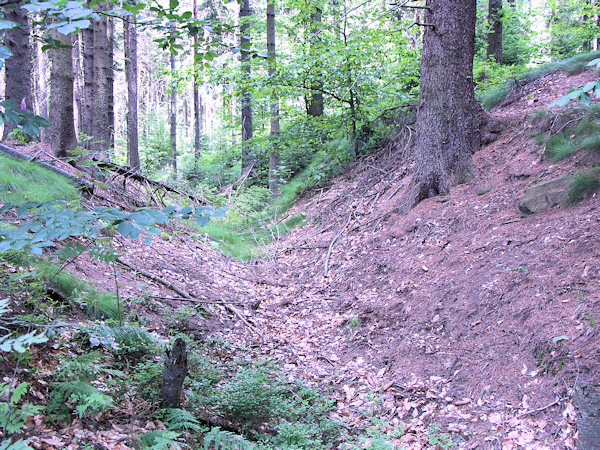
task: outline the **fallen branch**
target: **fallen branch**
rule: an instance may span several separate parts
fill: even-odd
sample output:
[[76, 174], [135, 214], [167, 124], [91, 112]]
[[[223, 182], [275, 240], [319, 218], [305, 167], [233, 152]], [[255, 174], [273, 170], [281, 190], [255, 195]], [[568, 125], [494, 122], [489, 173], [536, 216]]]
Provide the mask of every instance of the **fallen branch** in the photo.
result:
[[[175, 292], [181, 296], [189, 301], [195, 302], [198, 300], [193, 297], [172, 283], [145, 270], [132, 265], [132, 264], [125, 262], [122, 258], [118, 258], [117, 261], [120, 264], [134, 271], [139, 273], [145, 277], [154, 281], [162, 285]], [[206, 307], [202, 306], [202, 307], [207, 313], [211, 313]]]
[[188, 198], [197, 204], [204, 204], [208, 205], [212, 204], [207, 199], [198, 197], [193, 194], [187, 193], [161, 182], [154, 180], [126, 167], [120, 166], [110, 162], [93, 158], [93, 161], [100, 167], [120, 174], [127, 178], [131, 178], [138, 181], [147, 183], [161, 188], [165, 190]]
[[242, 305], [247, 304], [244, 302], [226, 302], [222, 300], [198, 300], [194, 298], [190, 299], [185, 297], [170, 297], [150, 295], [146, 295], [146, 297], [158, 300], [177, 301], [190, 302], [204, 304], [237, 304]]
[[243, 280], [258, 284], [263, 284], [276, 287], [286, 287], [290, 284], [285, 283], [270, 281], [266, 280], [247, 277], [234, 273], [228, 271], [222, 268], [218, 267], [217, 269], [228, 275], [236, 277]]
[[52, 165], [41, 161], [33, 161], [29, 155], [25, 154], [3, 144], [0, 144], [0, 151], [1, 151], [15, 158], [22, 159], [26, 160], [33, 163], [55, 172], [69, 179], [75, 183], [83, 190], [87, 192], [93, 192], [94, 188], [94, 184], [91, 182], [81, 177], [76, 176]]
[[333, 247], [338, 238], [342, 235], [345, 229], [348, 225], [353, 214], [349, 214], [348, 218], [345, 224], [335, 237], [332, 240], [329, 245], [325, 261], [324, 272], [324, 273], [325, 278], [328, 274], [329, 268], [329, 261]]
[[559, 397], [553, 402], [543, 407], [531, 410], [526, 411], [520, 414], [519, 417], [521, 417], [538, 412], [544, 411], [545, 410], [561, 402], [563, 399]]

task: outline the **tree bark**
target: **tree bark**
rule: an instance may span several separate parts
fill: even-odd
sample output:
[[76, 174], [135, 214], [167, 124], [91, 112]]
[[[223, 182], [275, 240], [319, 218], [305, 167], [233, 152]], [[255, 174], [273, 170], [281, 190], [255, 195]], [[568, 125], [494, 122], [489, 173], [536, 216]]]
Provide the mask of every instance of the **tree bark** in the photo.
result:
[[[110, 35], [110, 28], [107, 17], [101, 15], [93, 24], [93, 87], [92, 110], [92, 137], [91, 148], [94, 156], [106, 160], [110, 160], [113, 124], [111, 120], [113, 107], [112, 100], [112, 61]], [[103, 11], [108, 7], [102, 6]]]
[[[324, 113], [324, 99], [322, 91], [323, 85], [320, 81], [320, 64], [316, 63], [318, 67], [316, 77], [317, 81], [313, 82], [311, 86], [312, 91], [310, 100], [307, 107], [307, 112], [310, 117], [321, 117]], [[322, 17], [320, 11], [318, 10], [310, 14], [310, 19], [311, 23], [310, 38], [310, 54], [313, 59], [315, 57], [321, 44], [321, 39], [318, 33], [319, 33], [322, 23]]]
[[[242, 91], [241, 102], [242, 140], [242, 158], [241, 173], [244, 173], [245, 169], [253, 164], [251, 156], [251, 148], [248, 142], [253, 136], [253, 122], [252, 99], [248, 90], [245, 86]], [[240, 60], [245, 81], [248, 82], [251, 77], [251, 66], [249, 54], [249, 45], [251, 42], [248, 32], [249, 26], [249, 19], [252, 13], [250, 6], [250, 0], [242, 0], [240, 12], [240, 45], [241, 49], [240, 54]]]
[[415, 148], [416, 168], [409, 189], [406, 207], [411, 208], [425, 198], [449, 192], [453, 182], [466, 182], [473, 174], [472, 154], [479, 148], [483, 112], [474, 95], [474, 87], [472, 78], [475, 32], [476, 2], [472, 0], [429, 0], [425, 19], [425, 26], [421, 72], [421, 83], [416, 123], [417, 133]]
[[66, 157], [77, 145], [74, 123], [73, 92], [73, 77], [72, 40], [70, 36], [66, 36], [52, 29], [51, 37], [69, 48], [59, 48], [50, 50], [51, 69], [50, 84], [50, 110], [49, 119], [52, 124], [48, 131], [49, 142], [55, 155], [59, 157]]
[[[279, 172], [280, 158], [280, 154], [278, 148], [278, 143], [280, 134], [279, 111], [279, 101], [276, 89], [273, 88], [270, 107], [271, 111], [271, 131], [270, 135], [271, 143], [271, 150], [269, 162], [269, 187], [274, 198], [279, 197], [279, 180], [280, 176]], [[273, 77], [276, 69], [275, 65], [276, 57], [275, 32], [275, 0], [267, 0], [267, 52], [270, 58], [268, 73], [269, 77]]]
[[171, 52], [170, 55], [170, 66], [172, 74], [172, 82], [170, 98], [170, 138], [171, 148], [172, 170], [173, 178], [177, 180], [177, 88], [175, 80], [176, 61], [175, 54]]
[[128, 163], [130, 167], [136, 171], [140, 171], [140, 161], [138, 143], [138, 85], [137, 62], [137, 30], [135, 20], [131, 20], [133, 21], [124, 23], [125, 45], [125, 71], [128, 89], [127, 118], [127, 147]]
[[488, 36], [487, 58], [495, 60], [499, 64], [503, 64], [503, 26], [501, 18], [502, 0], [489, 0], [488, 7], [488, 18], [490, 25], [490, 30]]
[[178, 408], [180, 404], [181, 393], [184, 380], [187, 374], [187, 357], [185, 340], [177, 338], [171, 351], [167, 350], [166, 353], [165, 365], [163, 373], [163, 383], [161, 395], [161, 408]]
[[[198, 37], [196, 33], [193, 40], [194, 71], [193, 84], [193, 97], [194, 103], [193, 107], [194, 127], [194, 166], [196, 167], [201, 154], [201, 139], [203, 131], [202, 126], [202, 100], [199, 93], [199, 80], [196, 73], [196, 61], [198, 53]], [[198, 11], [197, 0], [193, 0], [193, 15], [194, 19], [198, 20]]]
[[[92, 27], [81, 30], [82, 48], [82, 57], [84, 86], [83, 89], [83, 99], [82, 103], [80, 131], [88, 137], [92, 136], [94, 132], [92, 128], [93, 122], [94, 94], [94, 32]], [[82, 146], [85, 150], [90, 148], [90, 142], [86, 139], [82, 139]]]
[[[33, 100], [31, 80], [32, 70], [31, 50], [29, 43], [29, 36], [27, 15], [27, 11], [21, 8], [22, 1], [11, 7], [4, 7], [3, 11], [5, 15], [5, 19], [18, 23], [18, 27], [6, 31], [5, 44], [12, 52], [12, 56], [6, 61], [5, 74], [5, 99], [10, 99], [29, 110], [33, 110]], [[6, 139], [9, 133], [11, 133], [17, 124], [5, 123], [3, 131], [2, 140]]]

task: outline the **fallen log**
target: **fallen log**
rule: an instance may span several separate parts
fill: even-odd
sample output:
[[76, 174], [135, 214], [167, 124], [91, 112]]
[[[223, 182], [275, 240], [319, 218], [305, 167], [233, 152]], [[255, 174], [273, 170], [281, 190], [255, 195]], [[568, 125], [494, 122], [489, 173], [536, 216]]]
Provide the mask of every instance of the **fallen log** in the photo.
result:
[[165, 190], [188, 198], [197, 204], [211, 205], [211, 202], [204, 198], [199, 197], [193, 194], [187, 193], [182, 191], [162, 182], [149, 178], [129, 168], [117, 165], [113, 163], [95, 158], [91, 159], [96, 163], [98, 167], [103, 168], [118, 173], [126, 178], [130, 178], [142, 182], [146, 182], [150, 184], [161, 188]]
[[14, 158], [23, 159], [55, 172], [69, 179], [78, 185], [80, 189], [86, 192], [92, 193], [94, 189], [94, 184], [91, 182], [81, 177], [74, 175], [52, 165], [41, 161], [32, 161], [29, 155], [26, 154], [0, 143], [0, 151], [5, 153]]

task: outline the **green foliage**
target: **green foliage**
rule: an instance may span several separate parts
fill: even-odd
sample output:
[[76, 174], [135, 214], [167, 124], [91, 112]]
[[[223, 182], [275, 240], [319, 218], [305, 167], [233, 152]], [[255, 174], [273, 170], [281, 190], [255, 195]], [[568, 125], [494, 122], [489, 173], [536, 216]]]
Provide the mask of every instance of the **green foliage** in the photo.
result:
[[[513, 68], [517, 71], [513, 75], [514, 79], [520, 82], [526, 82], [540, 78], [550, 73], [561, 71], [571, 74], [577, 73], [585, 69], [586, 65], [592, 60], [600, 56], [600, 52], [592, 52], [579, 54], [557, 61], [547, 63], [533, 69], [529, 69], [519, 73], [522, 68]], [[511, 90], [513, 79], [506, 80], [503, 84], [496, 88], [490, 87], [490, 90], [480, 92], [479, 99], [485, 108], [489, 110], [505, 99]]]
[[[25, 353], [30, 346], [42, 343], [49, 341], [44, 332], [38, 333], [34, 331], [15, 337], [12, 332], [0, 337], [0, 352], [10, 353], [15, 352], [20, 354]], [[9, 298], [0, 299], [0, 316], [4, 315], [5, 313], [9, 311]], [[0, 326], [0, 330], [8, 331], [7, 328]]]
[[165, 450], [180, 449], [188, 446], [177, 441], [181, 434], [170, 430], [154, 430], [140, 435], [139, 438], [139, 442], [142, 450]]
[[586, 149], [596, 151], [599, 149], [600, 142], [598, 138], [600, 131], [600, 106], [593, 105], [588, 108], [580, 108], [568, 110], [564, 112], [566, 123], [560, 132], [550, 136], [546, 143], [546, 155], [553, 161], [557, 161], [569, 156], [582, 149]]
[[446, 433], [442, 433], [439, 426], [436, 424], [431, 424], [428, 435], [428, 443], [435, 448], [439, 448], [443, 450], [447, 450], [455, 448], [457, 444], [453, 440], [451, 436]]
[[90, 417], [107, 409], [114, 405], [113, 399], [108, 395], [101, 392], [94, 386], [87, 382], [81, 381], [65, 381], [63, 382], [56, 382], [52, 384], [53, 389], [51, 395], [51, 400], [48, 406], [48, 412], [53, 413], [67, 409], [78, 414], [79, 418]]
[[0, 154], [0, 202], [17, 204], [29, 202], [49, 202], [61, 200], [73, 204], [79, 200], [79, 191], [71, 182], [64, 177], [34, 163], [16, 159]]
[[568, 202], [572, 204], [578, 203], [580, 201], [587, 195], [594, 193], [600, 186], [600, 180], [598, 176], [598, 172], [589, 172], [585, 173], [581, 173], [574, 178], [568, 192]]
[[549, 12], [547, 19], [547, 24], [551, 33], [551, 37], [549, 45], [549, 50], [552, 55], [563, 56], [567, 56], [572, 54], [589, 48], [589, 42], [597, 36], [597, 26], [595, 18], [600, 12], [600, 7], [594, 3], [583, 0], [572, 0], [567, 2], [560, 0], [548, 0], [547, 5]]
[[143, 360], [135, 365], [135, 366], [130, 374], [130, 385], [133, 391], [141, 398], [150, 402], [159, 402], [160, 400], [159, 396], [163, 375], [164, 367], [162, 361], [148, 360]]
[[177, 408], [162, 409], [156, 414], [160, 417], [169, 430], [179, 430], [187, 432], [197, 432], [205, 430], [206, 428], [202, 426], [198, 420], [193, 414], [186, 410]]
[[8, 399], [0, 402], [0, 427], [5, 435], [10, 435], [21, 432], [25, 425], [27, 418], [39, 414], [42, 408], [26, 403], [19, 405], [22, 398], [27, 391], [28, 383], [22, 383], [11, 389], [10, 385], [6, 383], [0, 383], [0, 397]]
[[93, 347], [107, 347], [111, 349], [114, 354], [130, 357], [140, 357], [146, 355], [155, 353], [158, 349], [156, 339], [146, 330], [142, 328], [131, 326], [120, 326], [110, 327], [103, 325], [94, 325], [81, 329], [80, 335], [86, 343]]
[[[115, 208], [98, 207], [90, 211], [78, 211], [70, 209], [58, 209], [55, 202], [45, 203], [31, 202], [19, 205], [7, 203], [0, 207], [0, 214], [14, 210], [20, 219], [27, 219], [16, 229], [4, 231], [0, 229], [0, 252], [28, 248], [33, 254], [41, 254], [44, 247], [53, 246], [55, 241], [63, 241], [68, 238], [77, 236], [98, 237], [101, 230], [107, 230], [116, 231], [122, 235], [134, 240], [145, 230], [150, 234], [144, 238], [147, 243], [151, 243], [151, 236], [162, 232], [157, 225], [163, 225], [174, 219], [186, 219], [194, 217], [199, 226], [205, 226], [209, 221], [211, 217], [222, 217], [226, 215], [226, 208], [215, 209], [209, 206], [177, 208], [169, 205], [161, 210], [144, 209], [131, 213], [127, 213]], [[85, 249], [93, 251], [95, 247]]]
[[212, 448], [216, 450], [247, 450], [256, 448], [256, 446], [243, 438], [243, 437], [222, 429], [219, 427], [213, 427], [204, 437], [204, 449], [208, 450]]
[[33, 448], [26, 444], [28, 442], [21, 439], [17, 440], [19, 441], [12, 442], [12, 440], [4, 440], [0, 441], [0, 450], [32, 450]]

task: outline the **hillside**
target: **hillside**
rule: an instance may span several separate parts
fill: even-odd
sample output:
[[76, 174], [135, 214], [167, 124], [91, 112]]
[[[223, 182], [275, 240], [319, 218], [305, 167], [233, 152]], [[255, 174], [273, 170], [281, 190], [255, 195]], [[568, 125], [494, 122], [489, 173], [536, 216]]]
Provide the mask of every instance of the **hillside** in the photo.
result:
[[[309, 223], [286, 234], [269, 246], [265, 258], [241, 263], [218, 253], [201, 234], [182, 223], [167, 226], [168, 235], [155, 237], [152, 245], [117, 238], [121, 259], [136, 271], [121, 266], [118, 275], [119, 294], [124, 298], [137, 317], [145, 317], [145, 328], [165, 338], [174, 336], [173, 328], [193, 336], [196, 341], [228, 360], [253, 358], [279, 362], [287, 380], [299, 380], [337, 400], [331, 418], [339, 421], [350, 436], [364, 436], [357, 448], [375, 448], [383, 440], [402, 448], [526, 448], [573, 448], [578, 429], [573, 399], [575, 385], [585, 381], [597, 383], [600, 376], [598, 320], [600, 316], [600, 245], [597, 235], [600, 219], [597, 194], [574, 205], [562, 205], [526, 216], [516, 207], [528, 187], [585, 169], [597, 162], [598, 154], [583, 151], [557, 162], [550, 162], [534, 135], [552, 131], [533, 115], [570, 89], [597, 77], [593, 71], [576, 75], [550, 74], [524, 85], [517, 96], [492, 110], [497, 132], [493, 142], [476, 152], [477, 178], [454, 188], [449, 196], [423, 201], [406, 216], [397, 212], [411, 169], [410, 148], [414, 132], [409, 125], [398, 130], [398, 136], [381, 149], [351, 165], [342, 175], [304, 194], [289, 214], [305, 214]], [[60, 424], [31, 424], [27, 433], [40, 448], [77, 448], [75, 436], [108, 448], [127, 448], [127, 436], [152, 429], [157, 423], [142, 411], [131, 414], [122, 413], [62, 428]], [[82, 256], [67, 270], [108, 289], [114, 289], [113, 268]], [[183, 317], [179, 308], [193, 306], [200, 298], [211, 314]], [[191, 297], [185, 298], [164, 285], [170, 283]], [[101, 204], [107, 200], [92, 197], [89, 204]], [[49, 371], [50, 362], [41, 358], [40, 366]], [[334, 441], [337, 448], [347, 448], [344, 442]], [[41, 393], [45, 382], [33, 385]], [[57, 435], [54, 444], [43, 440]]]

